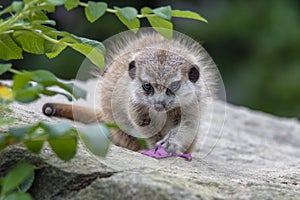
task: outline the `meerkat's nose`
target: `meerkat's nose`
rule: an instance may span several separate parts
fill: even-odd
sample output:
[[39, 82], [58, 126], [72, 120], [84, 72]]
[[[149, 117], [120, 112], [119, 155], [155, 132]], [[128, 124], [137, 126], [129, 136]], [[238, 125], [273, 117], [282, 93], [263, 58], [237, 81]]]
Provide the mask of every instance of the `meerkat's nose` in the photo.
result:
[[164, 111], [166, 106], [165, 102], [161, 101], [158, 102], [154, 104], [154, 109], [159, 112]]

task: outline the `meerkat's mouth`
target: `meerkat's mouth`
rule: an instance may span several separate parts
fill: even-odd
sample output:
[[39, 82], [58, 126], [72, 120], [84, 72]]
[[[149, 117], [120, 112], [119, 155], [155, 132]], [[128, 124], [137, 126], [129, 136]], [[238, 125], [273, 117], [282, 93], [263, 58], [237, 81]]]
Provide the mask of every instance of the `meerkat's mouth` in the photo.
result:
[[164, 108], [154, 108], [155, 111], [160, 112], [166, 112], [166, 109]]
[[158, 104], [154, 104], [153, 107], [155, 111], [159, 112], [163, 112], [167, 111], [166, 105], [161, 103], [156, 103]]

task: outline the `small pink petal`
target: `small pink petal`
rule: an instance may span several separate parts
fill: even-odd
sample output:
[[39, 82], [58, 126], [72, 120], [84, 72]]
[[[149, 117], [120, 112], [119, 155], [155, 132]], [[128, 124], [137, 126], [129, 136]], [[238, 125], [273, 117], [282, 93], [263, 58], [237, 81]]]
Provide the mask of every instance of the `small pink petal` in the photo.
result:
[[169, 153], [163, 149], [162, 145], [159, 145], [156, 149], [148, 150], [144, 150], [140, 152], [141, 154], [149, 156], [155, 158], [159, 159], [164, 158], [175, 156], [184, 158], [188, 161], [192, 161], [192, 157], [191, 154], [182, 154], [184, 153], [179, 154], [175, 154]]
[[169, 153], [165, 151], [161, 145], [159, 145], [156, 149], [152, 150], [144, 150], [140, 152], [141, 154], [149, 156], [155, 158], [159, 159], [162, 158], [171, 157], [172, 155], [172, 153]]

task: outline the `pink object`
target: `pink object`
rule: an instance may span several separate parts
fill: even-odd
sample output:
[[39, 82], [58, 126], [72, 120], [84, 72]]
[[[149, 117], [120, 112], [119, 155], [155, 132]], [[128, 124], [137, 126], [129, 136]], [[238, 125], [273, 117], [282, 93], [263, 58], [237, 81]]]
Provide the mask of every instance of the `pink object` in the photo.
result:
[[140, 152], [141, 154], [145, 155], [158, 159], [170, 157], [174, 156], [179, 157], [185, 158], [188, 161], [192, 161], [192, 157], [191, 154], [182, 154], [184, 153], [179, 154], [175, 154], [169, 153], [163, 149], [162, 145], [159, 145], [156, 149], [150, 150], [144, 150]]

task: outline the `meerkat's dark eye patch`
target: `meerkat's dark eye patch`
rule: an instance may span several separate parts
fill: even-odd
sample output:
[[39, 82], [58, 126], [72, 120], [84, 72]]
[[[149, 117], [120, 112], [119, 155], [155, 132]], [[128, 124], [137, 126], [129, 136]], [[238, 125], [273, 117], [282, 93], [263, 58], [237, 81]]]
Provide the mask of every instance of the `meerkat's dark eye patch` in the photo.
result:
[[176, 95], [174, 94], [178, 89], [179, 91], [179, 89], [181, 85], [181, 81], [175, 81], [174, 83], [173, 81], [167, 89], [166, 94], [169, 95]]
[[175, 96], [175, 93], [171, 90], [168, 88], [167, 87], [166, 94], [169, 96]]
[[148, 82], [143, 82], [142, 87], [145, 92], [149, 95], [149, 94], [153, 94], [154, 93], [154, 89], [150, 83]]
[[130, 62], [129, 65], [128, 72], [131, 79], [134, 79], [136, 74], [136, 65], [134, 60]]
[[197, 65], [192, 65], [190, 70], [188, 74], [189, 80], [194, 83], [198, 81], [200, 75], [199, 70]]

